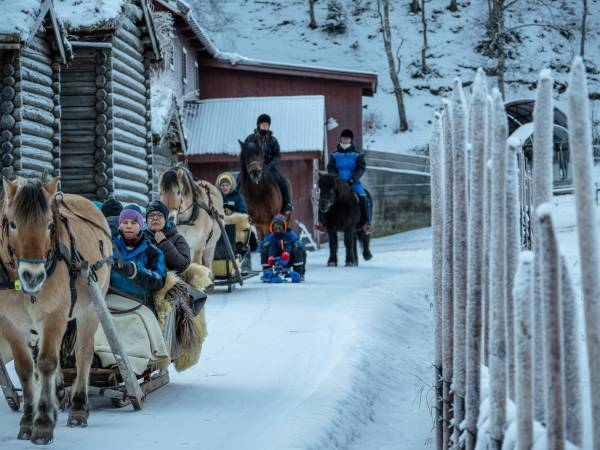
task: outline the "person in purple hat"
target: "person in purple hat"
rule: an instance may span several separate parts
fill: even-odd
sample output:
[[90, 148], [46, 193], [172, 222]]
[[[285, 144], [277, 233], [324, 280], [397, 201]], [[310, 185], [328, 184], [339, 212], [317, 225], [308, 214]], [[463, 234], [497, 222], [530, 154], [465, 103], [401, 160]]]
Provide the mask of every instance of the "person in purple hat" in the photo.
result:
[[143, 233], [144, 219], [140, 208], [135, 205], [129, 205], [124, 207], [119, 216], [119, 234], [113, 238], [113, 256], [115, 260], [111, 274], [111, 289], [130, 295], [140, 300], [153, 309], [152, 293], [161, 289], [164, 285], [167, 271], [163, 252], [154, 246]]

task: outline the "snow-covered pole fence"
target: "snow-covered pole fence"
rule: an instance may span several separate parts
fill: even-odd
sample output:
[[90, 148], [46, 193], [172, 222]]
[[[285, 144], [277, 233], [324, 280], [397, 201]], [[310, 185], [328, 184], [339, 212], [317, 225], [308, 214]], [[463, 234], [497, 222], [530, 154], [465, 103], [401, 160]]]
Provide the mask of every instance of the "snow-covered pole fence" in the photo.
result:
[[577, 320], [577, 312], [576, 295], [572, 283], [570, 274], [564, 256], [561, 254], [561, 272], [563, 347], [564, 351], [563, 359], [565, 379], [566, 421], [567, 439], [578, 447], [583, 446], [583, 439], [581, 379], [580, 377], [581, 367], [578, 342], [580, 331]]
[[[533, 213], [535, 217], [537, 207], [543, 203], [551, 202], [552, 198], [553, 170], [552, 164], [553, 150], [553, 116], [554, 112], [552, 92], [553, 84], [552, 76], [550, 70], [543, 70], [540, 74], [538, 84], [534, 109], [533, 175]], [[541, 288], [540, 255], [540, 242], [536, 239], [538, 234], [536, 227], [539, 222], [533, 217], [534, 261], [534, 352], [537, 356], [534, 362], [534, 371], [535, 417], [539, 422], [544, 422], [544, 373], [543, 330]]]
[[514, 279], [518, 265], [519, 255], [521, 249], [520, 220], [519, 182], [518, 161], [518, 155], [520, 152], [520, 142], [509, 138], [508, 143], [507, 184], [507, 193], [506, 202], [507, 206], [506, 215], [506, 268], [507, 272], [506, 309], [507, 350], [508, 370], [508, 395], [513, 401], [515, 398], [515, 340], [513, 324], [514, 324], [514, 304], [513, 293]]
[[[545, 420], [547, 439], [547, 448], [555, 450], [561, 450], [565, 448], [566, 429], [564, 386], [564, 373], [562, 354], [561, 294], [560, 257], [551, 212], [552, 204], [544, 203], [536, 209], [538, 242], [540, 246], [540, 267], [542, 278], [542, 310], [544, 329], [544, 359], [546, 367], [545, 384], [546, 403]], [[543, 331], [536, 327], [536, 333]]]
[[582, 288], [584, 305], [589, 371], [591, 388], [592, 424], [592, 441], [594, 450], [600, 450], [600, 379], [600, 275], [598, 264], [600, 260], [596, 211], [594, 200], [592, 170], [593, 164], [588, 93], [584, 62], [578, 56], [572, 64], [568, 96], [569, 147], [573, 163], [576, 207], [577, 216]]
[[443, 448], [448, 449], [452, 433], [450, 427], [452, 416], [452, 410], [451, 385], [453, 377], [453, 204], [452, 200], [453, 184], [453, 157], [451, 119], [451, 104], [444, 100], [442, 117], [443, 131], [444, 189], [445, 193], [443, 231], [443, 267], [442, 282], [443, 286], [442, 309], [442, 332], [443, 342], [442, 346], [443, 362]]
[[454, 444], [458, 445], [460, 434], [460, 425], [464, 419], [465, 409], [466, 351], [466, 308], [467, 286], [467, 259], [468, 255], [467, 238], [468, 219], [467, 214], [467, 182], [466, 178], [467, 170], [467, 131], [468, 123], [466, 102], [462, 88], [462, 84], [459, 79], [455, 79], [453, 88], [452, 103], [452, 143], [454, 160], [453, 167], [454, 174], [453, 189], [453, 233], [454, 245], [453, 256], [454, 260], [453, 271], [454, 297], [454, 344], [453, 349], [454, 353], [453, 386]]
[[491, 167], [492, 127], [492, 118], [491, 114], [493, 105], [493, 100], [491, 96], [487, 94], [486, 99], [486, 130], [485, 153], [484, 192], [484, 204], [483, 208], [484, 212], [483, 233], [484, 242], [483, 245], [484, 258], [483, 265], [483, 309], [482, 313], [483, 317], [482, 321], [483, 327], [483, 364], [489, 366], [489, 328], [490, 306], [490, 260], [489, 256], [490, 248], [491, 208], [491, 185], [492, 171]]
[[466, 357], [466, 446], [467, 450], [474, 450], [477, 439], [477, 422], [479, 414], [482, 329], [481, 310], [484, 287], [481, 270], [484, 263], [484, 256], [483, 252], [484, 242], [483, 232], [484, 224], [484, 178], [486, 163], [486, 105], [487, 87], [483, 70], [479, 69], [477, 73], [473, 87], [473, 93], [471, 102], [470, 119], [471, 128], [470, 132], [471, 150], [469, 196], [468, 257], [467, 304]]
[[500, 450], [502, 446], [506, 419], [506, 331], [505, 324], [506, 286], [506, 199], [507, 185], [506, 180], [507, 154], [507, 134], [508, 130], [506, 113], [500, 92], [494, 88], [493, 97], [492, 120], [493, 124], [492, 153], [493, 170], [492, 175], [492, 213], [490, 235], [491, 242], [490, 255], [490, 279], [491, 283], [490, 302], [490, 340], [489, 344], [490, 376], [490, 450]]
[[442, 120], [440, 114], [436, 114], [429, 146], [429, 150], [431, 165], [431, 200], [433, 247], [432, 252], [433, 276], [433, 283], [435, 340], [434, 371], [436, 400], [435, 415], [436, 437], [436, 448], [439, 450], [443, 449], [442, 406], [443, 393], [442, 384], [443, 377], [442, 370], [442, 337], [442, 279], [443, 265], [442, 261], [443, 255], [443, 222], [444, 218], [443, 211], [444, 204], [443, 185], [443, 161]]
[[531, 450], [533, 446], [533, 416], [532, 349], [532, 341], [533, 323], [532, 319], [533, 287], [533, 253], [529, 251], [520, 253], [519, 264], [515, 278], [513, 296], [515, 303], [515, 318], [514, 327], [516, 335], [515, 349], [516, 353], [515, 392], [515, 399], [517, 411], [517, 441], [516, 450]]

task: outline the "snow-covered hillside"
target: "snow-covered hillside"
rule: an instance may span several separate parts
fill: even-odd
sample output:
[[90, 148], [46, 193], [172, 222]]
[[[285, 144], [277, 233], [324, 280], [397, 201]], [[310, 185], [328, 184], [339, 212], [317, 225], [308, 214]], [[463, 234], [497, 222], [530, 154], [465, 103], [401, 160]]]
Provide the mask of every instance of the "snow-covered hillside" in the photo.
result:
[[[195, 5], [197, 14], [218, 46], [224, 50], [236, 52], [255, 59], [371, 71], [379, 73], [379, 88], [375, 98], [364, 98], [365, 146], [372, 149], [395, 152], [407, 152], [424, 147], [427, 141], [433, 110], [440, 105], [441, 98], [449, 89], [455, 76], [461, 76], [464, 81], [471, 82], [479, 65], [491, 70], [497, 63], [475, 50], [484, 37], [484, 26], [488, 2], [484, 0], [461, 1], [456, 14], [446, 10], [450, 0], [430, 0], [426, 2], [429, 32], [429, 49], [427, 63], [433, 72], [425, 77], [414, 77], [419, 66], [422, 37], [420, 15], [409, 14], [409, 0], [391, 1], [391, 22], [395, 48], [403, 41], [400, 52], [402, 56], [401, 77], [410, 129], [409, 133], [394, 133], [398, 125], [397, 112], [388, 71], [375, 0], [340, 0], [347, 13], [347, 33], [339, 35], [328, 34], [321, 28], [313, 30], [308, 27], [308, 0], [189, 0]], [[517, 39], [512, 45], [508, 62], [506, 99], [532, 98], [538, 72], [545, 66], [551, 66], [555, 73], [555, 93], [560, 105], [567, 81], [567, 72], [573, 57], [578, 52], [580, 40], [581, 0], [526, 0], [514, 2], [507, 15], [507, 28], [515, 28]], [[588, 0], [589, 8], [586, 58], [590, 91], [595, 99], [600, 98], [600, 0]], [[328, 0], [318, 0], [315, 6], [317, 24], [321, 26], [326, 21]], [[539, 27], [542, 23], [552, 27]]]

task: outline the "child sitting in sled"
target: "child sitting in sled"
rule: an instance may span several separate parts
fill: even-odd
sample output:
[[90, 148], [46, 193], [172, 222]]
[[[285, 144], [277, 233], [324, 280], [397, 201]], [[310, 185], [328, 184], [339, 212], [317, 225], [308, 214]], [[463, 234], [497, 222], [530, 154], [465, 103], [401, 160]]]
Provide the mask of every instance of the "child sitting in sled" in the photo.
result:
[[299, 275], [298, 280], [304, 281], [306, 254], [303, 244], [296, 233], [287, 229], [287, 221], [285, 216], [281, 214], [277, 214], [272, 221], [269, 229], [270, 233], [262, 240], [259, 246], [261, 254], [261, 261], [264, 272], [272, 271], [275, 266], [290, 269]]

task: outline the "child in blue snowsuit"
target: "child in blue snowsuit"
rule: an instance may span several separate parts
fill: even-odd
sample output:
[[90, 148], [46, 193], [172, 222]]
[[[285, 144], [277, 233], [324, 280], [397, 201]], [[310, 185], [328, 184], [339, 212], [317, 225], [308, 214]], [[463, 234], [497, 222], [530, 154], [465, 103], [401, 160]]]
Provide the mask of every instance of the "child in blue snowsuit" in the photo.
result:
[[264, 271], [270, 269], [269, 260], [270, 257], [274, 258], [283, 256], [284, 251], [288, 253], [290, 257], [288, 267], [291, 266], [294, 271], [299, 273], [302, 281], [304, 281], [306, 254], [303, 244], [296, 233], [291, 230], [287, 230], [287, 222], [286, 217], [282, 214], [277, 214], [272, 221], [269, 229], [270, 233], [260, 242], [259, 247], [261, 254], [261, 263]]
[[335, 152], [331, 153], [327, 167], [328, 173], [337, 175], [342, 180], [348, 182], [359, 197], [359, 201], [361, 212], [361, 225], [367, 233], [371, 231], [371, 220], [367, 196], [367, 194], [360, 180], [366, 170], [366, 162], [364, 153], [356, 148], [353, 141], [353, 132], [349, 129], [344, 129], [341, 134], [339, 142]]

